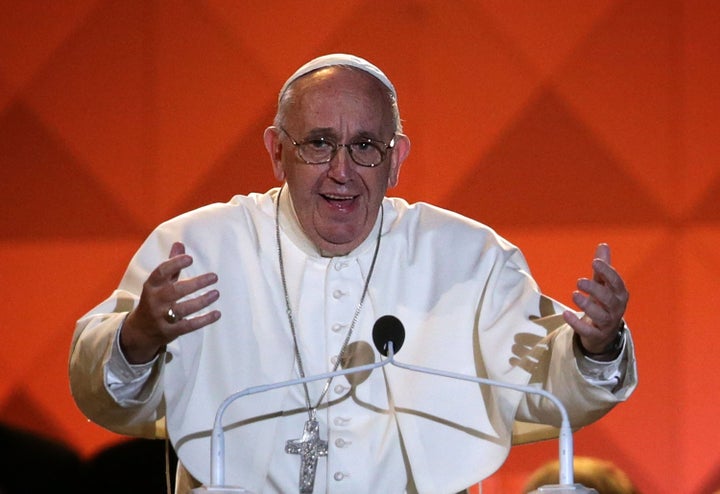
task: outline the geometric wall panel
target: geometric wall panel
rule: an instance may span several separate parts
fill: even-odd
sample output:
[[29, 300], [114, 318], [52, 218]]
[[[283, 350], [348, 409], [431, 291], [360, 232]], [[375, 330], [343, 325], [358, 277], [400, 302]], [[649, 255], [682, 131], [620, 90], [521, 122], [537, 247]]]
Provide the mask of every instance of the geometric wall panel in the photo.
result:
[[122, 204], [115, 201], [109, 187], [90, 172], [84, 162], [76, 157], [67, 142], [59, 138], [51, 129], [47, 128], [29, 108], [21, 102], [16, 102], [0, 114], [0, 154], [3, 158], [3, 178], [0, 182], [0, 195], [5, 202], [6, 213], [0, 217], [0, 239], [23, 239], [83, 237], [115, 237], [141, 232], [141, 226], [125, 209]]
[[[479, 218], [492, 225], [534, 225], [548, 223], [567, 225], [576, 223], [633, 225], [662, 221], [665, 214], [661, 206], [636, 178], [626, 173], [623, 160], [612, 152], [558, 96], [550, 89], [539, 92], [496, 140], [494, 146], [478, 158], [477, 164], [461, 179], [447, 202], [450, 208], [468, 214], [474, 209], [479, 213]], [[497, 208], [503, 203], [528, 205], [524, 207]], [[627, 207], [631, 197], [632, 208]]]
[[[185, 185], [176, 203], [172, 205], [172, 210], [177, 213], [187, 211], [206, 204], [210, 200], [214, 202], [227, 202], [234, 194], [256, 191], [263, 191], [279, 184], [273, 176], [270, 159], [262, 140], [262, 135], [265, 129], [272, 121], [274, 114], [274, 109], [268, 109], [263, 115], [251, 122], [247, 130], [234, 141], [229, 142], [224, 154], [217, 159], [205, 172], [196, 183], [188, 181]], [[237, 189], [242, 183], [242, 190]], [[224, 177], [218, 181], [217, 177]]]
[[675, 328], [678, 345], [677, 350], [683, 365], [677, 367], [675, 371], [681, 384], [679, 394], [666, 404], [679, 412], [680, 419], [676, 447], [678, 462], [677, 468], [697, 492], [711, 492], [711, 487], [717, 489], [718, 485], [706, 485], [708, 478], [714, 476], [716, 482], [720, 481], [720, 449], [717, 445], [720, 438], [720, 433], [715, 426], [718, 408], [715, 396], [720, 384], [719, 360], [715, 344], [717, 331], [717, 307], [714, 301], [720, 287], [720, 258], [717, 253], [720, 242], [720, 226], [716, 222], [714, 227], [704, 226], [689, 228], [680, 236], [680, 247], [684, 253], [680, 257], [681, 277], [677, 288], [680, 295], [677, 309], [679, 325]]
[[153, 197], [154, 143], [152, 59], [147, 2], [128, 1], [124, 2], [99, 2], [43, 63], [20, 94], [22, 100], [57, 139], [62, 140], [81, 167], [101, 183], [110, 201], [123, 204], [128, 215], [137, 221], [155, 219]]
[[720, 162], [717, 166], [716, 175], [710, 180], [706, 181], [703, 185], [705, 187], [704, 192], [698, 199], [697, 203], [692, 210], [688, 212], [688, 220], [702, 223], [710, 221], [717, 223], [720, 219]]
[[[701, 195], [710, 188], [706, 184], [711, 183], [717, 184], [720, 167], [720, 139], [718, 139], [717, 121], [720, 110], [720, 66], [717, 62], [717, 54], [720, 49], [720, 10], [715, 2], [705, 1], [681, 2], [682, 10], [682, 27], [678, 30], [682, 34], [678, 42], [682, 44], [678, 49], [681, 79], [678, 89], [683, 105], [677, 114], [682, 144], [677, 151], [681, 158], [677, 164], [678, 174], [681, 178], [679, 192], [690, 199]], [[715, 204], [718, 198], [718, 188], [715, 184]], [[706, 203], [710, 204], [712, 197], [708, 195]]]
[[[716, 305], [720, 260], [720, 8], [711, 0], [618, 0], [552, 3], [512, 1], [348, 1], [322, 7], [292, 0], [238, 2], [231, 0], [124, 1], [24, 2], [0, 0], [0, 295], [6, 309], [0, 321], [0, 421], [64, 442], [87, 458], [124, 438], [89, 423], [75, 406], [67, 389], [67, 355], [75, 321], [112, 291], [141, 241], [157, 223], [188, 209], [277, 185], [262, 140], [262, 131], [273, 119], [278, 91], [287, 76], [309, 58], [329, 52], [351, 52], [367, 58], [385, 70], [398, 89], [401, 114], [413, 147], [392, 194], [453, 209], [487, 224], [521, 248], [543, 290], [569, 305], [577, 278], [588, 275], [596, 243], [606, 241], [631, 293], [627, 316], [637, 347], [640, 385], [629, 401], [575, 435], [576, 453], [610, 459], [627, 471], [643, 492], [674, 494], [676, 485], [689, 494], [706, 494], [720, 488], [720, 436], [713, 427], [720, 400], [712, 390], [720, 388]], [[516, 493], [532, 469], [557, 455], [556, 441], [515, 447], [501, 469], [484, 483], [484, 494]]]
[[625, 176], [634, 177], [671, 212], [681, 212], [684, 207], [680, 197], [676, 194], [679, 175], [671, 165], [678, 148], [679, 130], [676, 110], [682, 100], [678, 88], [681, 83], [676, 34], [681, 28], [680, 2], [643, 0], [617, 3], [606, 18], [577, 46], [575, 51], [553, 77], [559, 93], [595, 135], [623, 165]]
[[47, 435], [73, 445], [83, 454], [89, 454], [111, 441], [118, 441], [119, 437], [87, 422], [72, 401], [66, 369], [70, 342], [75, 321], [87, 310], [108, 296], [108, 288], [117, 285], [132, 254], [142, 240], [142, 236], [99, 238], [87, 236], [80, 238], [45, 238], [29, 240], [16, 239], [0, 242], [0, 295], [7, 310], [0, 323], [3, 344], [0, 348], [0, 373], [0, 420], [35, 431], [44, 431]]
[[0, 73], [12, 89], [22, 88], [47, 61], [64, 41], [83, 23], [85, 18], [97, 4], [97, 0], [77, 0], [67, 3], [55, 2], [51, 0], [42, 0], [29, 2], [0, 1], [1, 14], [0, 19]]
[[13, 390], [2, 402], [0, 409], [0, 416], [9, 417], [4, 422], [5, 424], [59, 441], [65, 442], [69, 436], [68, 431], [64, 431], [62, 426], [57, 420], [57, 416], [52, 409], [46, 410], [29, 395], [26, 386]]

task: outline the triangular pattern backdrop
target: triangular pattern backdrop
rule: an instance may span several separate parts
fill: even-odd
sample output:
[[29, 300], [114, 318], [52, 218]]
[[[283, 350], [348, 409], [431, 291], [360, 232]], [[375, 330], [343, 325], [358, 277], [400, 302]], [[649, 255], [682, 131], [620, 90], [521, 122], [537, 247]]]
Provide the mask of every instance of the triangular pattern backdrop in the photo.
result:
[[[625, 469], [645, 493], [707, 493], [720, 487], [720, 433], [714, 424], [720, 407], [716, 295], [720, 290], [720, 4], [713, 1], [645, 0], [625, 1], [423, 0], [318, 2], [221, 0], [24, 2], [0, 0], [0, 193], [3, 203], [0, 219], [0, 296], [4, 303], [0, 357], [0, 420], [63, 441], [87, 456], [122, 439], [86, 421], [71, 401], [66, 374], [68, 349], [75, 320], [111, 292], [135, 249], [155, 224], [192, 207], [275, 186], [260, 135], [273, 117], [277, 92], [287, 76], [309, 58], [328, 52], [351, 52], [367, 58], [384, 69], [399, 89], [401, 114], [414, 147], [392, 194], [451, 208], [489, 224], [523, 249], [543, 289], [568, 304], [577, 277], [587, 275], [596, 242], [608, 241], [632, 292], [628, 320], [637, 341], [640, 381], [637, 393], [600, 422], [576, 433], [576, 453], [610, 459]], [[516, 492], [529, 471], [557, 455], [555, 441], [514, 448], [507, 463], [483, 485], [485, 494]]]

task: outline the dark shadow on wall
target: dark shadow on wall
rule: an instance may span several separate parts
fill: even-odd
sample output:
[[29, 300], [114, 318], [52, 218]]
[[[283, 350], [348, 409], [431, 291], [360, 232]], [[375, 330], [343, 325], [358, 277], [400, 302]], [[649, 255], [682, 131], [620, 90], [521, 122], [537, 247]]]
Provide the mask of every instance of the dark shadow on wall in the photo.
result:
[[[88, 459], [83, 460], [77, 451], [60, 442], [34, 433], [0, 423], [0, 494], [46, 494], [52, 492], [71, 492], [75, 494], [165, 494], [170, 482], [170, 492], [174, 492], [174, 480], [177, 458], [172, 448], [166, 449], [166, 441], [135, 438], [107, 447]], [[166, 477], [167, 465], [170, 473]]]
[[83, 463], [78, 453], [66, 445], [58, 441], [46, 438], [31, 432], [0, 424], [0, 484], [0, 494], [28, 494], [56, 492], [64, 492], [60, 487], [65, 486], [68, 492], [83, 485]]
[[[84, 486], [86, 494], [102, 493], [107, 494], [163, 494], [167, 492], [167, 483], [170, 482], [170, 492], [174, 492], [175, 473], [177, 464], [177, 458], [174, 452], [164, 440], [158, 440], [133, 438], [121, 443], [105, 448], [86, 461], [84, 467]], [[169, 475], [166, 476], [166, 464], [169, 464]], [[166, 446], [168, 450], [168, 462], [166, 462]]]

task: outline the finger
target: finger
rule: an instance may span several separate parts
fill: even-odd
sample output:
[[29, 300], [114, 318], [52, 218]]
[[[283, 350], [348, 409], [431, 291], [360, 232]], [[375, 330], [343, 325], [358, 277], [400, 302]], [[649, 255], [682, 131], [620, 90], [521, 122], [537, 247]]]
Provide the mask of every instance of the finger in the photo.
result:
[[[603, 261], [608, 265], [612, 264], [611, 263], [611, 256], [609, 244], [601, 243], [596, 247], [594, 259], [599, 259]], [[593, 262], [594, 280], [600, 282], [602, 282], [600, 278], [597, 277], [597, 272], [595, 268], [595, 262]]]
[[179, 336], [195, 331], [211, 324], [220, 319], [221, 315], [220, 310], [215, 310], [202, 314], [181, 320], [174, 324], [169, 326], [168, 334], [170, 335], [169, 340], [171, 341]]
[[603, 260], [608, 264], [611, 264], [611, 251], [610, 246], [606, 243], [600, 243], [596, 248], [595, 254], [595, 258], [599, 258]]
[[599, 352], [617, 337], [617, 329], [607, 330], [596, 327], [586, 314], [581, 318], [577, 316], [574, 312], [570, 310], [563, 312], [563, 318], [566, 322], [580, 338], [584, 348], [592, 352]]
[[568, 310], [563, 312], [563, 318], [568, 325], [579, 335], [588, 337], [595, 334], [599, 331], [589, 322], [589, 318], [585, 317], [581, 318], [576, 315], [573, 311]]
[[579, 292], [575, 292], [573, 295], [573, 300], [585, 313], [587, 317], [587, 323], [597, 328], [611, 328], [616, 327], [612, 313], [614, 311], [596, 302], [594, 298], [584, 296]]
[[625, 285], [623, 279], [613, 267], [600, 259], [595, 259], [593, 262], [593, 280], [596, 282], [609, 287], [614, 292], [619, 294], [625, 291]]
[[[596, 303], [609, 313], [614, 318], [616, 317], [621, 318], [625, 310], [629, 296], [622, 280], [618, 275], [617, 279], [613, 279], [608, 283], [602, 284], [586, 279], [580, 279], [577, 286], [579, 291], [573, 292], [573, 300], [577, 305], [585, 311], [590, 303]], [[588, 296], [584, 298], [580, 291]]]
[[205, 293], [199, 295], [195, 297], [187, 299], [175, 304], [173, 304], [172, 309], [176, 316], [180, 319], [186, 318], [206, 308], [219, 299], [219, 290], [210, 290]]
[[172, 246], [171, 245], [171, 250], [169, 256], [169, 258], [175, 257], [177, 256], [185, 253], [185, 247], [183, 243], [181, 242], [174, 242]]
[[172, 283], [178, 279], [181, 271], [191, 265], [193, 261], [192, 257], [186, 254], [180, 254], [169, 259], [161, 263], [150, 275], [147, 280], [151, 286], [158, 287], [170, 283]]
[[597, 327], [586, 313], [580, 317], [574, 312], [570, 310], [566, 310], [563, 314], [563, 318], [568, 325], [584, 340], [589, 340], [589, 342], [599, 343], [603, 344], [616, 337], [616, 333], [617, 329], [605, 329]]
[[616, 303], [616, 296], [613, 290], [606, 285], [587, 279], [579, 279], [577, 285], [578, 289], [579, 290], [573, 293], [573, 299], [577, 298], [580, 294], [582, 292], [588, 295], [590, 299], [605, 307], [609, 307]]
[[207, 273], [191, 278], [178, 281], [172, 285], [172, 293], [173, 301], [177, 300], [217, 283], [219, 277], [214, 273]]
[[[180, 255], [185, 254], [185, 245], [181, 242], [174, 242], [171, 248], [169, 258], [171, 259]], [[180, 271], [179, 270], [175, 273], [174, 273], [171, 279], [172, 282], [179, 280]]]

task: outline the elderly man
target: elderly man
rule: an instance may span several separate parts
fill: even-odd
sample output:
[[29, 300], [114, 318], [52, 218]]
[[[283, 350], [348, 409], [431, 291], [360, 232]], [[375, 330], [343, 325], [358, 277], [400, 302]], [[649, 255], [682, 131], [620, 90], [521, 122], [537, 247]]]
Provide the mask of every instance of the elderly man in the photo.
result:
[[[402, 352], [403, 362], [522, 385], [530, 383], [555, 393], [567, 406], [573, 426], [582, 426], [600, 418], [637, 386], [632, 342], [623, 321], [628, 295], [624, 282], [611, 265], [609, 247], [600, 244], [592, 262], [593, 276], [580, 279], [573, 298], [583, 313], [574, 312], [540, 293], [519, 250], [482, 224], [427, 204], [412, 204], [385, 194], [395, 184], [411, 145], [402, 131], [395, 88], [383, 72], [367, 61], [351, 55], [335, 54], [317, 58], [299, 69], [281, 89], [275, 123], [263, 134], [275, 177], [284, 185], [266, 192], [235, 196], [229, 203], [209, 205], [161, 224], [138, 250], [114, 294], [79, 320], [71, 348], [70, 377], [76, 403], [91, 420], [118, 433], [155, 437], [167, 432], [179, 458], [177, 493], [210, 480], [210, 432], [218, 405], [229, 395], [243, 389], [375, 362], [381, 357], [371, 344], [374, 321], [389, 313], [400, 318], [408, 332]], [[242, 398], [228, 408], [225, 419], [226, 483], [259, 492], [454, 493], [492, 474], [508, 455], [515, 422], [557, 424], [560, 416], [549, 402], [516, 392], [386, 367], [380, 370], [321, 380]]]

